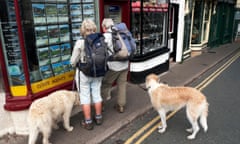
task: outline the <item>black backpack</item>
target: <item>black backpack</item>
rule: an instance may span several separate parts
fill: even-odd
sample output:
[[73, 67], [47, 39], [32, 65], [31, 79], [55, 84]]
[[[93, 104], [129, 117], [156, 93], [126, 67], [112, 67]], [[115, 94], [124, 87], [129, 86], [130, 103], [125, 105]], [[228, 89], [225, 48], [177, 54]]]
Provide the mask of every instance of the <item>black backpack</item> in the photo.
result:
[[107, 45], [104, 40], [104, 36], [100, 33], [95, 33], [87, 36], [84, 40], [85, 45], [84, 49], [86, 57], [84, 59], [84, 63], [82, 62], [79, 63], [79, 67], [82, 72], [86, 75], [92, 77], [97, 77], [104, 76], [107, 70], [108, 70], [107, 65], [108, 54], [107, 49]]
[[130, 60], [133, 56], [136, 49], [136, 44], [135, 40], [132, 36], [131, 32], [128, 29], [125, 23], [117, 23], [119, 24], [115, 24], [112, 28], [112, 39], [114, 52], [111, 52], [112, 54], [110, 58], [108, 59], [111, 61], [123, 61]]

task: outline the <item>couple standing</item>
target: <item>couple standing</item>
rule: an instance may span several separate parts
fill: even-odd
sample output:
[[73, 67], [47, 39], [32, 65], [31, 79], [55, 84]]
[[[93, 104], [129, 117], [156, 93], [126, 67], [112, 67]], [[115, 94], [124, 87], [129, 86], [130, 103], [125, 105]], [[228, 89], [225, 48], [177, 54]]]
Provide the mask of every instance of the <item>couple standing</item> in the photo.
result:
[[[117, 103], [114, 107], [119, 113], [123, 113], [126, 102], [126, 89], [128, 69], [129, 61], [108, 61], [107, 64], [109, 69], [104, 77], [92, 77], [86, 76], [83, 72], [76, 70], [76, 75], [75, 80], [77, 81], [79, 80], [80, 86], [78, 86], [80, 92], [80, 100], [84, 117], [84, 118], [81, 122], [81, 126], [86, 129], [89, 130], [93, 129], [93, 120], [98, 125], [102, 125], [103, 119], [102, 112], [103, 106], [102, 102], [106, 102], [107, 100], [111, 99], [111, 89], [113, 82], [117, 81]], [[72, 54], [70, 61], [71, 65], [75, 68], [79, 61], [84, 61], [85, 52], [84, 51], [84, 39], [76, 41]], [[113, 19], [105, 18], [102, 23], [102, 28], [104, 33], [105, 41], [109, 49], [113, 51], [112, 33], [112, 29], [111, 29], [114, 24]], [[80, 33], [85, 39], [88, 34], [96, 33], [97, 29], [96, 24], [91, 20], [87, 19], [82, 22], [80, 29]], [[95, 115], [92, 120], [91, 108], [92, 102], [95, 109]], [[109, 50], [109, 55], [111, 53]]]

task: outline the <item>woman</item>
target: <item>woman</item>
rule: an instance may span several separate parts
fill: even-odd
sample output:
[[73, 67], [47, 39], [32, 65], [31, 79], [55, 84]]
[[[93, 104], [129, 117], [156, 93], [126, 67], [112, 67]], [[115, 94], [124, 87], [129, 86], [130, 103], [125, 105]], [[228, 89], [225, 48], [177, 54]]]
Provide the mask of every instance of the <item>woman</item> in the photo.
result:
[[[80, 102], [81, 104], [84, 117], [84, 120], [81, 121], [81, 126], [86, 129], [88, 130], [92, 130], [94, 126], [93, 125], [93, 121], [91, 117], [91, 103], [95, 104], [94, 105], [95, 111], [96, 113], [94, 119], [97, 125], [101, 125], [103, 120], [102, 115], [102, 99], [100, 91], [102, 79], [102, 77], [91, 77], [87, 76], [82, 72], [77, 69], [75, 79], [77, 83], [77, 86], [80, 91]], [[82, 39], [81, 40], [77, 40], [73, 49], [72, 55], [70, 61], [71, 65], [75, 68], [77, 64], [80, 60], [82, 64], [83, 63], [85, 62], [84, 41], [84, 39]], [[80, 32], [83, 37], [84, 38], [88, 35], [96, 32], [97, 28], [96, 29], [96, 24], [91, 20], [85, 19], [82, 23], [80, 30]]]

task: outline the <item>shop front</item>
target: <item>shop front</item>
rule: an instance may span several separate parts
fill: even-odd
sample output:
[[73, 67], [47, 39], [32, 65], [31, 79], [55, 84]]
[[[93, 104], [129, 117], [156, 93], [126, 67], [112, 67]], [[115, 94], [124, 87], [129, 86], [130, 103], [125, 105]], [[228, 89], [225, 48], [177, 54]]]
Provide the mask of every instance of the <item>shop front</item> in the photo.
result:
[[[2, 73], [2, 77], [4, 92], [5, 98], [3, 104], [4, 109], [10, 112], [10, 116], [14, 122], [16, 133], [19, 134], [26, 133], [26, 120], [27, 110], [33, 100], [43, 97], [52, 92], [59, 89], [72, 89], [74, 75], [75, 71], [70, 65], [69, 60], [71, 56], [72, 49], [76, 40], [81, 38], [79, 27], [84, 19], [91, 19], [95, 21], [97, 25], [98, 31], [101, 31], [101, 22], [105, 17], [109, 17], [113, 18], [115, 22], [125, 22], [129, 28], [137, 42], [137, 49], [133, 59], [130, 61], [129, 76], [129, 81], [136, 83], [144, 82], [145, 76], [150, 73], [155, 73], [159, 74], [168, 70], [169, 66], [168, 31], [168, 12], [169, 2], [166, 0], [145, 0], [143, 1], [137, 0], [80, 0], [3, 0], [0, 3], [0, 63]], [[5, 110], [0, 112], [5, 114]]]
[[70, 59], [73, 46], [76, 40], [82, 38], [80, 34], [79, 28], [83, 19], [89, 18], [94, 20], [101, 32], [101, 22], [105, 16], [113, 18], [115, 22], [125, 22], [129, 28], [137, 42], [137, 49], [133, 59], [130, 61], [129, 80], [134, 83], [139, 83], [143, 82], [146, 75], [150, 73], [161, 73], [168, 70], [169, 66], [169, 50], [167, 46], [168, 36], [168, 10], [169, 2], [166, 0], [133, 1], [127, 0], [101, 0], [97, 1], [91, 0], [26, 0], [22, 1], [14, 0], [5, 0], [0, 2], [1, 7], [0, 12], [0, 60], [3, 78], [3, 82], [6, 98], [5, 109], [11, 111], [15, 111], [27, 109], [33, 100], [45, 96], [49, 93], [58, 89], [68, 88], [71, 89], [73, 84], [74, 70], [70, 65], [69, 59]]
[[165, 0], [148, 0], [143, 1], [131, 0], [131, 31], [136, 40], [137, 44], [137, 49], [134, 57], [131, 61], [130, 68], [130, 81], [134, 83], [141, 83], [145, 81], [145, 76], [151, 73], [155, 73], [159, 74], [168, 70], [169, 68], [169, 49], [167, 45], [168, 43], [168, 15], [169, 1]]
[[231, 42], [233, 38], [233, 30], [234, 14], [235, 10], [234, 8], [236, 1], [234, 0], [213, 0], [215, 1], [207, 0], [195, 0], [193, 4], [194, 9], [193, 10], [192, 30], [191, 35], [191, 50], [194, 51], [200, 51], [204, 48], [209, 47], [215, 47], [219, 45]]
[[214, 47], [231, 42], [234, 36], [233, 34], [234, 26], [234, 21], [235, 5], [236, 1], [234, 0], [217, 0], [214, 2], [213, 11], [211, 17], [211, 24], [209, 40], [208, 46], [210, 47]]
[[168, 0], [107, 0], [102, 0], [103, 4], [102, 9], [102, 15], [100, 15], [100, 19], [107, 18], [112, 18], [115, 23], [121, 22], [125, 22], [129, 28], [133, 35], [136, 40], [137, 45], [137, 49], [133, 59], [132, 59], [130, 63], [129, 74], [129, 81], [133, 83], [140, 83], [144, 82], [146, 75], [150, 73], [155, 73], [159, 74], [168, 70], [169, 66], [169, 49], [167, 46], [168, 35], [167, 37], [168, 29], [168, 10], [169, 4]]
[[6, 103], [4, 106], [5, 110], [15, 111], [28, 108], [32, 101], [37, 98], [42, 97], [55, 90], [65, 88], [71, 88], [73, 83], [74, 71], [69, 62], [73, 45], [76, 40], [81, 38], [79, 28], [83, 19], [89, 18], [94, 20], [99, 26], [99, 14], [98, 9], [99, 5], [98, 1], [92, 0], [26, 0], [22, 1], [14, 0], [4, 0], [0, 2], [1, 7], [0, 12], [1, 19], [0, 32], [0, 51], [1, 67], [2, 71], [6, 97]]

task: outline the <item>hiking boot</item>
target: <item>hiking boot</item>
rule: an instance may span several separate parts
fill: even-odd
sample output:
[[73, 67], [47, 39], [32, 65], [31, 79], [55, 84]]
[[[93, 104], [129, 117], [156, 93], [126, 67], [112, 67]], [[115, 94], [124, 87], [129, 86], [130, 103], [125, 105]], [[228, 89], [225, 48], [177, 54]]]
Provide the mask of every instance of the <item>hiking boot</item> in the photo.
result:
[[102, 115], [101, 117], [95, 117], [95, 120], [94, 118], [96, 125], [100, 125], [104, 122], [103, 121]]
[[92, 130], [94, 126], [93, 127], [93, 122], [88, 123], [87, 124], [85, 120], [82, 120], [81, 123], [81, 127], [88, 130]]
[[113, 107], [120, 113], [124, 113], [124, 106], [121, 106], [117, 104]]

